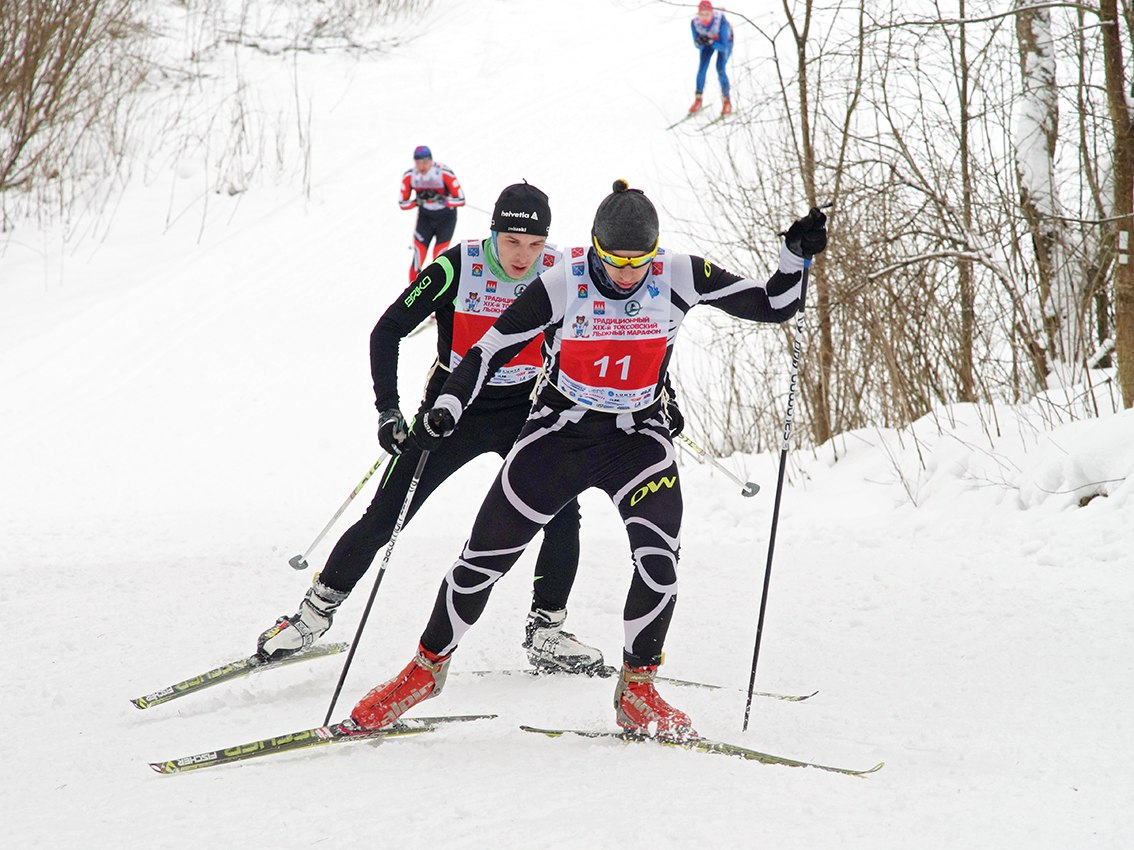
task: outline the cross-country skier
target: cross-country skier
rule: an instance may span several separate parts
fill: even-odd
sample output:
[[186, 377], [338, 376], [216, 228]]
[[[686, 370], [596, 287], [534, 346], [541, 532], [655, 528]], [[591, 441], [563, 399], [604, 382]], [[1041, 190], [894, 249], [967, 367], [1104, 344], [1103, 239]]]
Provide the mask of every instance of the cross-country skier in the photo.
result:
[[725, 67], [733, 48], [734, 35], [732, 29], [723, 12], [714, 9], [709, 0], [702, 0], [698, 7], [698, 15], [691, 20], [691, 27], [694, 44], [699, 50], [699, 64], [696, 79], [696, 90], [695, 99], [689, 110], [690, 114], [698, 112], [702, 109], [702, 98], [709, 64], [715, 52], [716, 55], [716, 69], [720, 84], [722, 96], [722, 115], [731, 115], [730, 84]]
[[414, 167], [406, 171], [402, 177], [399, 207], [404, 210], [419, 209], [414, 234], [414, 254], [409, 274], [411, 284], [425, 264], [430, 242], [435, 239], [432, 259], [447, 250], [455, 230], [458, 208], [465, 203], [463, 191], [454, 172], [443, 164], [434, 162], [430, 148], [423, 145], [414, 149]]
[[[539, 276], [468, 353], [413, 429], [413, 439], [428, 451], [443, 451], [449, 439], [457, 438], [492, 374], [545, 332], [545, 370], [532, 412], [482, 505], [462, 553], [444, 578], [415, 657], [396, 677], [370, 691], [352, 710], [352, 719], [363, 729], [384, 728], [417, 703], [441, 692], [453, 651], [484, 610], [493, 584], [509, 570], [538, 530], [585, 489], [597, 486], [608, 493], [623, 518], [631, 548], [633, 574], [625, 604], [623, 663], [614, 698], [617, 724], [633, 732], [679, 739], [693, 731], [689, 716], [665, 702], [653, 686], [677, 595], [676, 575], [682, 514], [678, 469], [662, 392], [676, 335], [689, 309], [704, 303], [745, 320], [781, 323], [803, 305], [803, 257], [820, 253], [826, 245], [825, 217], [818, 209], [793, 224], [786, 234], [777, 271], [765, 282], [735, 275], [699, 257], [660, 250], [658, 216], [647, 195], [619, 180], [597, 209], [589, 245], [565, 249], [562, 262]], [[576, 334], [580, 316], [589, 320], [590, 334]]]
[[[263, 658], [280, 659], [310, 645], [329, 629], [335, 611], [368, 569], [379, 549], [389, 541], [422, 450], [408, 436], [398, 394], [399, 342], [429, 317], [436, 317], [437, 360], [425, 390], [421, 411], [430, 410], [451, 370], [461, 363], [471, 347], [535, 277], [558, 262], [560, 254], [545, 245], [551, 221], [547, 195], [527, 182], [506, 187], [495, 204], [489, 239], [463, 242], [445, 252], [427, 267], [384, 313], [371, 334], [371, 365], [379, 419], [379, 444], [393, 456], [383, 473], [379, 489], [365, 514], [340, 539], [294, 615], [282, 617], [259, 637], [258, 649]], [[457, 432], [429, 455], [407, 516], [411, 517], [441, 483], [474, 458], [489, 451], [505, 457], [528, 417], [533, 387], [542, 362], [538, 339], [515, 349], [467, 407]], [[576, 574], [579, 554], [579, 508], [576, 499], [568, 498], [545, 520], [544, 539], [536, 564], [532, 609], [527, 619], [524, 645], [532, 664], [543, 669], [596, 674], [603, 666], [602, 653], [563, 630], [568, 597]]]

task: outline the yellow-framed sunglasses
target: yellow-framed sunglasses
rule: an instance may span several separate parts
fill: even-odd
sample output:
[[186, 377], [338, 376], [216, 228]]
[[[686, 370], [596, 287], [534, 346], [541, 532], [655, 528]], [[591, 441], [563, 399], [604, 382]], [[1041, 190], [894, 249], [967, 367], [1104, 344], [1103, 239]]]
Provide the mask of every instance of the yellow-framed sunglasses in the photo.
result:
[[636, 269], [644, 267], [656, 257], [659, 248], [660, 238], [655, 240], [655, 244], [650, 252], [638, 257], [622, 257], [613, 255], [603, 249], [598, 242], [596, 237], [592, 234], [592, 242], [602, 262], [616, 268], [624, 268], [628, 266]]

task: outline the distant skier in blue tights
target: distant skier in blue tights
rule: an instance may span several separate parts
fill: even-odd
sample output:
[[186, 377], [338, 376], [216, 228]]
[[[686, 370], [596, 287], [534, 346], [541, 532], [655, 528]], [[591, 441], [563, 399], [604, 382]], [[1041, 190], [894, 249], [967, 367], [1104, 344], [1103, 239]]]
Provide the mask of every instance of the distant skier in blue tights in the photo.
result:
[[696, 81], [696, 91], [695, 100], [689, 110], [690, 114], [699, 112], [702, 107], [702, 98], [708, 67], [714, 53], [716, 54], [716, 69], [721, 88], [722, 98], [721, 116], [731, 114], [730, 85], [725, 68], [732, 51], [734, 38], [732, 29], [723, 12], [714, 10], [710, 0], [701, 0], [698, 9], [698, 15], [690, 21], [693, 39], [700, 52], [700, 58]]

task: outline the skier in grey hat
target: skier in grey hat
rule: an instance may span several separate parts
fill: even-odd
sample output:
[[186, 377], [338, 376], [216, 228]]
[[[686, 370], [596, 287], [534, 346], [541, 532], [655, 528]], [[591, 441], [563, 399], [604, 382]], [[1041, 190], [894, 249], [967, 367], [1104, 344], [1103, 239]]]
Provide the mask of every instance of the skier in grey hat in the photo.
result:
[[564, 249], [563, 261], [540, 275], [473, 346], [412, 430], [412, 438], [423, 450], [436, 451], [460, 434], [466, 417], [496, 371], [534, 338], [545, 336], [545, 369], [531, 414], [482, 505], [463, 550], [443, 580], [415, 656], [398, 675], [369, 692], [353, 709], [351, 727], [364, 730], [386, 727], [414, 705], [441, 692], [454, 649], [485, 609], [493, 584], [508, 571], [537, 532], [583, 491], [594, 486], [607, 492], [623, 519], [630, 545], [632, 576], [623, 611], [623, 662], [614, 697], [615, 721], [630, 732], [678, 741], [695, 734], [689, 716], [664, 701], [654, 684], [676, 599], [682, 500], [670, 421], [662, 393], [676, 335], [689, 310], [704, 303], [742, 319], [778, 324], [794, 315], [804, 303], [804, 262], [826, 246], [825, 216], [817, 209], [790, 226], [781, 249], [778, 269], [765, 281], [733, 274], [700, 257], [666, 252], [659, 244], [658, 213], [645, 194], [618, 180], [596, 212], [589, 244]]

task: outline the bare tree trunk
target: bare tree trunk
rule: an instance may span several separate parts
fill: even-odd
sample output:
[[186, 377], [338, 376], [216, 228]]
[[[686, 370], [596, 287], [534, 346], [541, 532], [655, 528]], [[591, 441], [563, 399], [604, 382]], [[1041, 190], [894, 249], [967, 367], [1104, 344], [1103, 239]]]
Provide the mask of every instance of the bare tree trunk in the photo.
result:
[[[973, 361], [973, 350], [975, 331], [975, 289], [972, 259], [963, 256], [958, 262], [958, 278], [961, 322], [957, 356], [958, 396], [960, 402], [976, 402]], [[960, 140], [960, 163], [962, 190], [962, 221], [966, 235], [972, 232], [973, 219], [972, 208], [973, 190], [971, 172], [971, 154], [969, 144], [969, 71], [966, 41], [966, 26], [962, 23], [959, 28]], [[959, 0], [959, 17], [963, 22], [966, 14], [965, 0]]]
[[1049, 358], [1058, 359], [1073, 370], [1080, 360], [1077, 304], [1067, 267], [1063, 261], [1061, 247], [1063, 240], [1054, 176], [1056, 143], [1058, 135], [1058, 100], [1049, 8], [1040, 8], [1040, 0], [1016, 0], [1016, 31], [1023, 97], [1015, 119], [1016, 171], [1020, 194], [1020, 208], [1030, 229], [1035, 257], [1045, 339]]
[[1124, 65], [1122, 27], [1118, 15], [1117, 0], [1100, 0], [1099, 8], [1104, 52], [1104, 68], [1109, 110], [1114, 133], [1113, 150], [1114, 178], [1114, 206], [1112, 214], [1117, 220], [1118, 261], [1114, 267], [1114, 296], [1116, 315], [1116, 354], [1118, 362], [1118, 378], [1125, 408], [1134, 407], [1134, 267], [1130, 255], [1130, 234], [1134, 209], [1134, 125], [1128, 100], [1126, 70]]
[[[811, 270], [809, 277], [810, 285], [815, 294], [819, 347], [818, 355], [819, 373], [815, 381], [804, 381], [803, 386], [810, 389], [813, 415], [812, 422], [813, 439], [817, 445], [829, 440], [833, 432], [831, 405], [831, 392], [834, 357], [830, 290], [821, 264]], [[801, 155], [801, 173], [809, 206], [818, 206], [814, 141], [812, 134], [807, 45], [814, 0], [805, 0], [802, 27], [798, 26], [787, 1], [783, 0], [783, 5], [796, 47], [800, 125], [798, 141]]]
[[[1109, 208], [1098, 173], [1099, 152], [1088, 135], [1088, 117], [1091, 113], [1088, 94], [1092, 78], [1089, 72], [1090, 58], [1087, 42], [1086, 11], [1080, 7], [1076, 12], [1075, 48], [1078, 68], [1078, 77], [1076, 85], [1076, 98], [1080, 171], [1085, 181], [1089, 203], [1086, 217], [1100, 220], [1107, 217]], [[1098, 350], [1107, 346], [1111, 339], [1110, 318], [1110, 295], [1107, 289], [1108, 276], [1101, 253], [1101, 240], [1095, 239], [1093, 233], [1083, 239], [1092, 246], [1083, 252], [1081, 259], [1081, 275], [1086, 284], [1083, 293], [1084, 303], [1093, 302], [1095, 325], [1094, 347]], [[1108, 351], [1093, 361], [1096, 368], [1110, 368], [1113, 364], [1111, 355]], [[1085, 329], [1090, 317], [1084, 319]], [[1085, 351], [1089, 349], [1084, 339]]]

